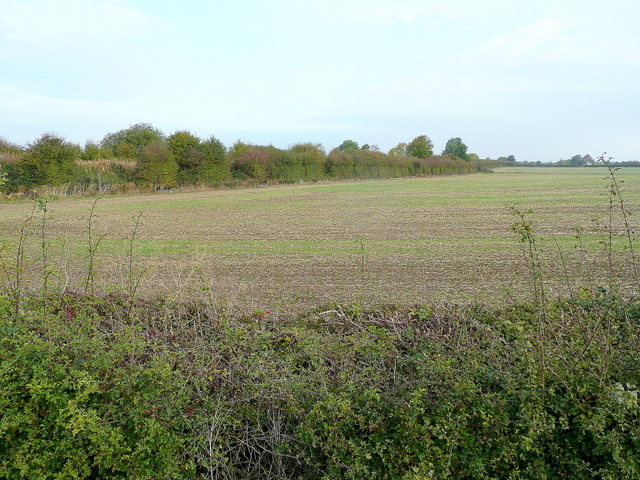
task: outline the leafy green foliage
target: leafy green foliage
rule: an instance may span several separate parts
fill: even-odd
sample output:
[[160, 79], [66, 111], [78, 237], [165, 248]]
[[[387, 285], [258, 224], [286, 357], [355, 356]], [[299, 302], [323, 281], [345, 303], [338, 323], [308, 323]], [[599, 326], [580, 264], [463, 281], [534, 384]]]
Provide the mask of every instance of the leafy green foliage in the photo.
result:
[[174, 187], [177, 183], [178, 164], [169, 147], [162, 143], [153, 143], [144, 146], [140, 152], [137, 167], [137, 173], [138, 177], [143, 183], [165, 187]]
[[8, 175], [1, 163], [0, 165], [0, 192], [3, 192], [8, 184]]
[[353, 157], [347, 153], [343, 152], [338, 149], [335, 149], [330, 152], [325, 161], [324, 166], [326, 175], [331, 178], [354, 178], [355, 174], [353, 165], [354, 163]]
[[197, 149], [201, 142], [201, 139], [187, 131], [178, 131], [169, 136], [167, 140], [168, 145], [178, 164], [181, 169], [193, 168], [198, 166], [198, 162], [196, 153]]
[[406, 147], [406, 153], [408, 156], [420, 158], [427, 158], [433, 156], [433, 143], [429, 137], [425, 135], [421, 135], [413, 139]]
[[101, 142], [101, 147], [111, 152], [113, 156], [124, 158], [134, 158], [140, 155], [145, 146], [155, 143], [165, 144], [166, 140], [165, 135], [158, 129], [147, 123], [139, 123], [114, 133], [107, 134]]
[[269, 154], [264, 147], [248, 145], [237, 142], [233, 147], [230, 153], [233, 159], [232, 168], [232, 172], [234, 177], [241, 180], [249, 179], [258, 182], [264, 182], [269, 178], [268, 169], [270, 162]]
[[354, 171], [356, 177], [361, 178], [377, 178], [387, 176], [392, 176], [384, 173], [380, 170], [389, 165], [387, 156], [379, 152], [375, 152], [370, 150], [358, 150], [350, 153], [353, 159]]
[[456, 137], [448, 140], [444, 149], [442, 153], [444, 155], [448, 155], [457, 157], [468, 162], [469, 158], [469, 154], [467, 152], [468, 146], [462, 142], [461, 137]]
[[105, 152], [100, 146], [99, 144], [91, 140], [87, 140], [80, 156], [81, 159], [86, 161], [97, 160], [105, 157], [109, 152]]
[[29, 145], [25, 153], [20, 159], [17, 165], [20, 177], [19, 182], [23, 185], [30, 186], [46, 184], [53, 185], [61, 185], [72, 181], [77, 170], [76, 161], [80, 156], [80, 147], [67, 141], [55, 134], [46, 133], [33, 143]]
[[356, 142], [352, 140], [345, 140], [337, 147], [340, 152], [344, 152], [353, 150], [357, 150], [360, 148], [357, 142]]
[[200, 138], [186, 131], [178, 131], [171, 135], [167, 141], [172, 153], [178, 164], [179, 169], [178, 176], [179, 182], [183, 184], [201, 184], [210, 185], [230, 179], [230, 167], [225, 158], [225, 148], [220, 141], [213, 137], [203, 142]]
[[[3, 170], [6, 175], [3, 190], [9, 192], [44, 185], [66, 187], [66, 193], [127, 192], [155, 187], [170, 188], [179, 185], [195, 185], [218, 186], [223, 184], [313, 181], [329, 178], [389, 178], [412, 175], [434, 175], [469, 173], [488, 168], [490, 161], [481, 162], [477, 156], [464, 167], [452, 161], [449, 156], [433, 157], [433, 144], [426, 135], [417, 137], [409, 144], [401, 143], [384, 155], [376, 145], [363, 144], [361, 148], [354, 140], [346, 140], [328, 155], [321, 144], [310, 142], [296, 143], [285, 150], [270, 146], [261, 146], [238, 141], [228, 150], [214, 135], [205, 141], [188, 131], [177, 131], [167, 137], [162, 131], [147, 123], [139, 123], [114, 133], [107, 134], [99, 143], [89, 140], [82, 149], [54, 135], [46, 134], [28, 150], [43, 142], [48, 144], [53, 137], [73, 151], [74, 163], [78, 158], [87, 162], [80, 167], [64, 171], [62, 167], [53, 168], [47, 173], [47, 168], [29, 151], [23, 154], [22, 150], [0, 138], [0, 155], [3, 159]], [[174, 159], [169, 161], [166, 149]]]
[[[21, 314], [14, 314], [10, 298], [0, 296], [0, 478], [229, 478], [389, 479], [458, 478], [636, 478], [640, 472], [640, 426], [637, 422], [640, 357], [637, 352], [639, 305], [616, 299], [582, 305], [563, 301], [547, 307], [547, 337], [540, 339], [536, 306], [523, 305], [494, 310], [450, 305], [377, 309], [357, 305], [294, 316], [262, 311], [244, 319], [213, 312], [204, 305], [172, 305], [161, 302], [65, 295], [49, 301], [46, 313], [39, 298], [25, 297]], [[541, 344], [547, 352], [544, 372], [540, 367], [538, 348]], [[606, 338], [605, 323], [615, 335], [615, 343]]]
[[181, 184], [195, 184], [214, 185], [231, 179], [231, 165], [226, 155], [226, 148], [214, 135], [204, 141], [189, 132], [181, 131], [175, 133], [168, 138], [169, 147], [178, 164], [178, 179]]
[[297, 179], [301, 180], [318, 180], [323, 177], [324, 167], [324, 162], [326, 154], [321, 144], [308, 142], [291, 145], [289, 149], [289, 156], [291, 164], [300, 166], [302, 176]]
[[202, 183], [210, 185], [214, 185], [231, 179], [231, 164], [229, 160], [226, 156], [226, 149], [220, 140], [218, 140], [214, 135], [199, 144], [194, 156], [196, 158], [195, 167], [191, 171], [195, 175], [196, 183]]
[[[33, 323], [20, 318], [11, 319], [4, 315], [1, 330], [0, 407], [0, 478], [22, 479], [93, 478], [153, 478], [159, 473], [177, 476], [194, 471], [192, 463], [182, 456], [185, 441], [180, 432], [189, 421], [183, 414], [190, 400], [181, 396], [180, 379], [171, 369], [180, 356], [140, 340], [140, 336], [134, 330], [117, 328], [103, 333], [96, 325], [97, 319], [86, 300], [68, 298], [60, 302], [57, 316], [48, 316], [46, 323]], [[33, 312], [28, 318], [34, 320], [37, 314]]]
[[396, 145], [396, 146], [389, 150], [388, 155], [393, 157], [397, 157], [408, 156], [407, 149], [408, 144], [401, 142]]

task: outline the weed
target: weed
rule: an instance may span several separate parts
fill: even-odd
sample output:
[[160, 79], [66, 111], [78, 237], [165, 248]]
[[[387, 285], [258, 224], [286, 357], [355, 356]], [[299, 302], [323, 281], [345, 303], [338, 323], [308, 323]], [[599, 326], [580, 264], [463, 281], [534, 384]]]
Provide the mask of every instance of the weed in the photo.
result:
[[[14, 302], [14, 312], [17, 316], [21, 310], [22, 302], [25, 286], [25, 253], [28, 237], [33, 227], [36, 209], [36, 204], [35, 202], [27, 219], [22, 224], [19, 232], [17, 244], [15, 251], [15, 256], [12, 264], [6, 259], [4, 255], [0, 255], [0, 260], [5, 279], [5, 282]], [[8, 250], [6, 243], [0, 250], [0, 254]]]
[[88, 249], [87, 258], [87, 273], [84, 284], [84, 291], [85, 295], [89, 293], [94, 293], [94, 284], [96, 256], [100, 243], [108, 234], [102, 234], [95, 238], [94, 230], [95, 214], [95, 209], [100, 197], [96, 197], [91, 206], [88, 218], [87, 231], [87, 245]]
[[635, 236], [635, 231], [630, 222], [631, 211], [627, 208], [626, 201], [622, 193], [621, 185], [623, 181], [618, 179], [616, 175], [620, 168], [611, 165], [612, 157], [605, 158], [606, 153], [599, 157], [597, 161], [606, 166], [609, 173], [608, 177], [609, 181], [608, 190], [609, 207], [608, 240], [608, 254], [611, 277], [613, 277], [612, 252], [611, 251], [614, 233], [613, 220], [615, 209], [621, 215], [624, 228], [624, 234], [627, 242], [627, 246], [629, 253], [629, 259], [633, 268], [633, 279], [640, 290], [640, 275], [638, 269], [636, 255], [634, 246]]
[[128, 239], [127, 258], [127, 268], [126, 289], [129, 305], [129, 310], [128, 314], [129, 320], [132, 320], [133, 308], [141, 281], [148, 270], [148, 267], [140, 270], [136, 270], [134, 263], [134, 247], [139, 226], [140, 226], [142, 216], [142, 212], [138, 212], [140, 213], [134, 217], [134, 224]]

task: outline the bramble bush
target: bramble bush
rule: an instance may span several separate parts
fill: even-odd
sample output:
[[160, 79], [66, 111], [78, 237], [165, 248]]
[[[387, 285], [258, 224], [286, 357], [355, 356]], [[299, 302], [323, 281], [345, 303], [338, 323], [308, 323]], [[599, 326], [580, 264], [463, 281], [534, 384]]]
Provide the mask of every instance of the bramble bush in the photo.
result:
[[[637, 386], [640, 382], [640, 361], [637, 350], [640, 305], [617, 300], [615, 305], [590, 309], [573, 302], [560, 302], [547, 309], [547, 337], [540, 339], [536, 309], [527, 304], [498, 309], [437, 304], [428, 308], [334, 309], [293, 317], [276, 314], [245, 318], [213, 312], [204, 305], [171, 305], [161, 301], [137, 301], [131, 312], [126, 298], [65, 295], [49, 299], [46, 311], [41, 297], [24, 297], [21, 312], [16, 315], [9, 297], [2, 297], [0, 400], [0, 478], [321, 478], [325, 479], [398, 478], [637, 478], [640, 472]], [[602, 314], [607, 314], [614, 341], [603, 334]], [[541, 348], [545, 355], [544, 366], [538, 361]]]
[[7, 299], [3, 297], [0, 388], [3, 393], [0, 403], [0, 478], [46, 479], [51, 478], [148, 478], [159, 474], [179, 476], [194, 469], [191, 461], [182, 457], [185, 445], [185, 418], [181, 415], [190, 400], [181, 396], [181, 380], [173, 373], [173, 367], [179, 360], [180, 352], [173, 352], [161, 345], [154, 346], [142, 338], [136, 329], [102, 324], [88, 298], [61, 299], [54, 313], [47, 315], [37, 305], [29, 304], [29, 314], [10, 315]]

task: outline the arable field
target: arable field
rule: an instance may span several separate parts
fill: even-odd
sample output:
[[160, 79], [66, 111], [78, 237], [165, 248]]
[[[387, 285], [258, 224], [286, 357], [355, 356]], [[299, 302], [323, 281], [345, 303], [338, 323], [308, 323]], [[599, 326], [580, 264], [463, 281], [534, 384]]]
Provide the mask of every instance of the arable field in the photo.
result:
[[[242, 310], [309, 308], [333, 302], [394, 303], [410, 304], [443, 301], [492, 303], [530, 297], [532, 276], [518, 236], [510, 228], [518, 219], [508, 206], [514, 205], [532, 220], [548, 295], [564, 295], [582, 285], [609, 286], [609, 271], [615, 271], [616, 283], [633, 292], [636, 287], [630, 249], [621, 220], [617, 197], [613, 198], [615, 234], [609, 250], [609, 218], [608, 171], [605, 167], [583, 168], [499, 168], [495, 173], [448, 177], [305, 184], [247, 189], [177, 192], [113, 197], [48, 199], [45, 211], [30, 202], [0, 204], [0, 240], [4, 265], [3, 282], [13, 282], [18, 272], [33, 289], [45, 284], [51, 289], [136, 290], [137, 294], [184, 300], [204, 298]], [[628, 168], [615, 172], [630, 214], [636, 213], [640, 204], [640, 169]], [[23, 272], [16, 268], [20, 240], [25, 240]], [[640, 217], [630, 216], [633, 226]]]

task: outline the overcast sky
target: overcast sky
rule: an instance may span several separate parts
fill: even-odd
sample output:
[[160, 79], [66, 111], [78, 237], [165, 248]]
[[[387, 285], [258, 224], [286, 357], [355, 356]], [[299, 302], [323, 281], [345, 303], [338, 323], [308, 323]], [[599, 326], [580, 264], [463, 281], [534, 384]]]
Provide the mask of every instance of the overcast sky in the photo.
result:
[[33, 141], [45, 132], [55, 132], [80, 145], [140, 122], [151, 123], [168, 134], [185, 129], [204, 138], [214, 135], [229, 146], [236, 140], [285, 148], [299, 141], [321, 142], [328, 151], [347, 139], [379, 146], [384, 151], [424, 133], [432, 138], [438, 154], [450, 137], [461, 137], [473, 153], [492, 158], [514, 154], [519, 161], [554, 161], [577, 154], [608, 154], [620, 161], [640, 159], [640, 1], [636, 0], [148, 0], [0, 0], [0, 136], [20, 145]]

